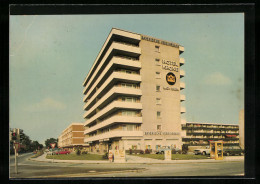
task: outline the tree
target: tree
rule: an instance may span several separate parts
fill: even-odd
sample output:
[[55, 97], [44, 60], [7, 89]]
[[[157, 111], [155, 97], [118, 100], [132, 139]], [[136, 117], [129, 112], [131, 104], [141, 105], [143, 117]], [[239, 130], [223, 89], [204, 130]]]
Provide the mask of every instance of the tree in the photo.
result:
[[49, 144], [54, 143], [56, 143], [56, 146], [54, 147], [57, 147], [58, 139], [52, 138], [50, 138], [45, 141], [45, 145], [47, 148], [52, 146]]

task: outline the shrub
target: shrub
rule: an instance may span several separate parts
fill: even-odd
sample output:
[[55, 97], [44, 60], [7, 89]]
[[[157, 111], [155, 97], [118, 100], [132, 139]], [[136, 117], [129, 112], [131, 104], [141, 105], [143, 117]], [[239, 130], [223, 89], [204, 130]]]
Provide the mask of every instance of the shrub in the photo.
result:
[[88, 151], [82, 151], [81, 154], [88, 154]]
[[129, 154], [132, 154], [133, 153], [132, 149], [129, 149]]
[[104, 159], [108, 159], [108, 152], [107, 152], [102, 156], [103, 158]]
[[145, 151], [145, 154], [150, 154], [150, 152], [147, 148]]
[[81, 153], [81, 152], [78, 148], [76, 151], [77, 156], [78, 155], [82, 154]]
[[144, 151], [142, 150], [140, 150], [140, 154], [144, 154]]

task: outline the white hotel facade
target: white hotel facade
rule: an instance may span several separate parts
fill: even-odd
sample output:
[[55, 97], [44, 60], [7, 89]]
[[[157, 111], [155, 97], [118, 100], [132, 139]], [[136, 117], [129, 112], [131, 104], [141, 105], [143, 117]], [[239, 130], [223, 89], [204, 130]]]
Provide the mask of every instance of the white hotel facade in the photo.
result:
[[181, 68], [185, 61], [180, 55], [184, 51], [184, 47], [178, 44], [144, 35], [114, 28], [110, 32], [93, 65], [86, 77], [83, 83], [84, 88], [83, 92], [84, 96], [83, 101], [85, 102], [84, 107], [85, 112], [83, 116], [85, 120], [84, 142], [90, 146], [91, 151], [96, 152], [105, 152], [109, 149], [142, 150], [149, 149], [153, 151], [157, 149], [161, 146], [168, 146], [181, 148], [182, 144], [181, 131], [181, 124], [185, 124], [185, 119], [181, 119], [181, 114], [186, 111], [181, 102], [185, 100], [185, 96], [181, 92], [185, 87], [185, 83], [180, 80], [186, 74]]

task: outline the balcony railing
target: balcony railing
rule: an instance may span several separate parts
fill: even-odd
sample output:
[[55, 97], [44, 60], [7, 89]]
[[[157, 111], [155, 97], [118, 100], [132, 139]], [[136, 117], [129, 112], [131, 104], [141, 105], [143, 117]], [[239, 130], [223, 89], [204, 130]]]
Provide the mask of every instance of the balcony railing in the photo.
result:
[[[103, 84], [95, 93], [96, 94], [92, 95], [85, 105], [84, 108], [84, 109], [88, 107], [93, 101], [94, 100], [99, 96], [101, 92], [104, 92], [104, 89], [108, 87], [108, 85], [112, 83], [113, 80], [119, 80], [133, 82], [133, 81], [137, 82], [141, 82], [141, 75], [134, 74], [136, 75], [130, 74], [119, 72], [113, 72]], [[84, 99], [85, 100], [87, 99], [88, 95], [86, 95]]]
[[143, 131], [125, 131], [113, 130], [115, 131], [111, 131], [97, 135], [90, 137], [85, 138], [84, 141], [86, 143], [90, 142], [95, 141], [106, 139], [110, 140], [108, 139], [112, 138], [119, 137], [142, 137], [143, 135]]
[[85, 130], [84, 134], [87, 134], [93, 132], [102, 128], [104, 128], [111, 125], [115, 123], [142, 123], [142, 117], [134, 116], [125, 116], [119, 115], [115, 115], [111, 117], [108, 117], [110, 118], [104, 120], [97, 124], [86, 130]]
[[109, 114], [111, 112], [116, 109], [130, 109], [141, 110], [142, 108], [142, 104], [140, 103], [128, 102], [114, 101], [101, 110], [96, 114], [89, 119], [87, 119], [84, 125], [85, 126], [86, 126], [91, 123], [97, 119]]

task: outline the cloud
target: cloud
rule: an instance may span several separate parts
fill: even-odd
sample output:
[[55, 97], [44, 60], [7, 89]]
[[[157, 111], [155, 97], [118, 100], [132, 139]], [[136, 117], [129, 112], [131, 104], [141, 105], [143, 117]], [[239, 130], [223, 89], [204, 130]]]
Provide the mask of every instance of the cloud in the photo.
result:
[[208, 85], [219, 85], [217, 86], [227, 85], [231, 84], [231, 79], [226, 76], [223, 74], [219, 72], [215, 72], [209, 75], [204, 78], [203, 82]]
[[45, 98], [40, 101], [40, 102], [33, 104], [30, 105], [25, 108], [26, 111], [34, 112], [39, 111], [43, 111], [58, 110], [62, 110], [66, 108], [66, 105], [63, 103], [58, 101], [51, 98]]

